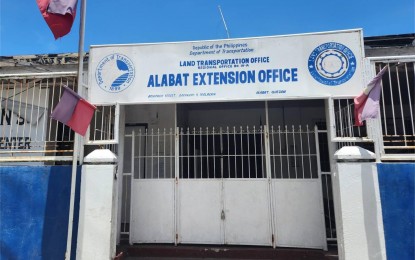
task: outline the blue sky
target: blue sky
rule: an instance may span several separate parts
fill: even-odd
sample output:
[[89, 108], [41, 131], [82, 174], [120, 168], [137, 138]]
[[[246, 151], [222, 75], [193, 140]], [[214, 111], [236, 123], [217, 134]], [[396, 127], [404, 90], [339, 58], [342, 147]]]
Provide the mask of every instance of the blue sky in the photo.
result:
[[[237, 38], [304, 33], [359, 28], [363, 28], [364, 36], [374, 36], [411, 33], [415, 33], [415, 0], [399, 0], [395, 1], [385, 0], [292, 0], [288, 1], [268, 0], [111, 0], [88, 0], [87, 4], [85, 50], [89, 50], [90, 45], [133, 43], [168, 42], [219, 39], [228, 38], [217, 5], [221, 6], [231, 38]], [[39, 11], [35, 0], [0, 0], [0, 56], [34, 54], [78, 52], [79, 11], [70, 34], [60, 39], [55, 40]], [[80, 7], [80, 2], [78, 2], [78, 12]]]

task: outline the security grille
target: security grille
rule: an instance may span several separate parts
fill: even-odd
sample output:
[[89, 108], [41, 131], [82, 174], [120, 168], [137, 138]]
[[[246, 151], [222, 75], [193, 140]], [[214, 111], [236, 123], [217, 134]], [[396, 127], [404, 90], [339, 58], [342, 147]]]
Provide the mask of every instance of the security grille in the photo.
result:
[[315, 137], [314, 129], [310, 129], [308, 125], [304, 127], [298, 125], [297, 129], [294, 125], [289, 128], [288, 126], [278, 126], [276, 127], [272, 126], [270, 130], [270, 150], [271, 162], [272, 178], [281, 179], [305, 179], [318, 178], [318, 175], [316, 162]]
[[[401, 158], [409, 158], [404, 155], [415, 154], [415, 137], [414, 114], [415, 95], [414, 91], [415, 87], [415, 71], [414, 73], [415, 64], [413, 61], [401, 60], [393, 60], [377, 58], [375, 64], [376, 74], [385, 66], [389, 65], [385, 74], [383, 75], [381, 84], [382, 88], [380, 103], [380, 121], [372, 120], [372, 124], [369, 129], [366, 121], [362, 127], [354, 126], [354, 106], [353, 99], [334, 99], [330, 105], [334, 111], [335, 125], [334, 129], [335, 133], [335, 141], [339, 142], [340, 146], [347, 145], [354, 145], [358, 142], [373, 142], [370, 131], [378, 131], [383, 138], [381, 152], [384, 159], [389, 158], [389, 154], [402, 155]], [[400, 158], [395, 156], [395, 160]], [[364, 146], [371, 146], [367, 144]]]
[[77, 79], [74, 73], [56, 73], [39, 76], [37, 75], [13, 76], [5, 77], [0, 78], [1, 118], [0, 123], [1, 127], [0, 136], [0, 157], [45, 156], [57, 156], [72, 155], [74, 133], [67, 127], [61, 123], [49, 117], [51, 111], [57, 104], [62, 93], [62, 86], [67, 86], [74, 90], [77, 84]]
[[180, 129], [180, 153], [179, 157], [180, 163], [179, 174], [180, 178], [191, 179], [228, 178], [265, 178], [264, 142], [263, 137], [264, 134], [263, 127], [258, 128], [254, 127], [234, 127], [218, 128]]

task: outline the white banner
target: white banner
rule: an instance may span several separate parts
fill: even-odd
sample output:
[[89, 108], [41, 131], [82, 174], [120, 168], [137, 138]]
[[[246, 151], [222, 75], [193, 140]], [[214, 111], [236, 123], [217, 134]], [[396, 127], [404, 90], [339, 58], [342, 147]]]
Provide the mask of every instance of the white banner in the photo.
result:
[[118, 104], [203, 102], [235, 100], [264, 100], [298, 98], [322, 98], [330, 96], [336, 97], [357, 96], [364, 86], [363, 77], [363, 50], [361, 29], [336, 32], [254, 38], [190, 42], [131, 45], [92, 46], [90, 50], [89, 75], [89, 100], [95, 104]]

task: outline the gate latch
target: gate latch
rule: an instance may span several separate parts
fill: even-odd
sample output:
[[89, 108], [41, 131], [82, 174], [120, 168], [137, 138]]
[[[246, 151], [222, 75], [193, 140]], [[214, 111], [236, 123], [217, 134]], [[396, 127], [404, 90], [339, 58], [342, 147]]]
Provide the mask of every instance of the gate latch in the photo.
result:
[[221, 220], [225, 220], [225, 213], [223, 209], [221, 212]]

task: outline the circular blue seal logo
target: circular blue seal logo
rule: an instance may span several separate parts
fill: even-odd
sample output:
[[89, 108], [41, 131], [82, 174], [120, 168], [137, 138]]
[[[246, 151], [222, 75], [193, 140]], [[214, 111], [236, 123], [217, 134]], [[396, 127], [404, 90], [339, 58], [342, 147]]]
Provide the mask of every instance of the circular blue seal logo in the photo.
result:
[[310, 55], [308, 61], [308, 69], [313, 78], [324, 85], [334, 86], [342, 84], [348, 81], [352, 77], [356, 70], [356, 59], [354, 54], [349, 48], [342, 44], [334, 42], [330, 42], [319, 45], [317, 48], [316, 47]]
[[120, 92], [124, 90], [130, 86], [133, 81], [135, 75], [135, 71], [133, 62], [126, 56], [122, 54], [111, 54], [106, 56], [98, 63], [95, 74], [96, 81], [100, 88], [107, 92], [114, 93]]

